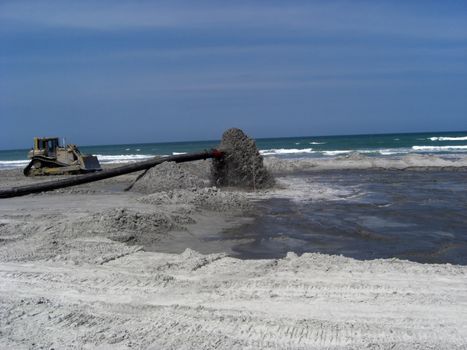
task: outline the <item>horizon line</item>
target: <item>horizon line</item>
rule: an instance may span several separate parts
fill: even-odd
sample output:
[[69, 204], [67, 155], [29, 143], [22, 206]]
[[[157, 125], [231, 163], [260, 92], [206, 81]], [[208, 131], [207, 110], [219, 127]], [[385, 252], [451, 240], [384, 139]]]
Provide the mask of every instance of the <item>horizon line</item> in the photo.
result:
[[[313, 135], [291, 136], [281, 136], [259, 137], [260, 138], [251, 137], [251, 135], [247, 135], [255, 140], [282, 139], [308, 138], [315, 137], [345, 137], [347, 136], [352, 137], [361, 136], [388, 135], [421, 134], [448, 133], [467, 133], [467, 130], [457, 131], [448, 131], [428, 131], [406, 132], [377, 133], [361, 133], [339, 134]], [[104, 144], [80, 145], [76, 145], [79, 147], [99, 147], [106, 146], [129, 145], [139, 145], [160, 144], [183, 143], [191, 143], [214, 142], [218, 142], [222, 139], [217, 139], [196, 140], [178, 141], [149, 142], [137, 143], [126, 143]], [[28, 149], [28, 147], [24, 148], [6, 149], [0, 148], [0, 152], [9, 151], [23, 151]]]

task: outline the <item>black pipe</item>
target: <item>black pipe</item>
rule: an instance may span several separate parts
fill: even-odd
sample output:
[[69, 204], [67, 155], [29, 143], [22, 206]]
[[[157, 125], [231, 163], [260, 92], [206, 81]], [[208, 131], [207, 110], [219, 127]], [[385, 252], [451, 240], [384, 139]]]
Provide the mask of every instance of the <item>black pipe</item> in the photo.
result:
[[16, 187], [0, 190], [0, 198], [8, 198], [22, 196], [34, 193], [49, 191], [96, 181], [113, 177], [126, 174], [151, 168], [164, 162], [174, 161], [178, 163], [213, 158], [222, 158], [224, 154], [220, 151], [213, 149], [213, 150], [196, 153], [190, 153], [164, 157], [155, 157], [145, 161], [134, 163], [111, 169], [107, 169], [99, 172], [81, 175], [76, 176], [55, 181], [50, 181], [41, 183]]

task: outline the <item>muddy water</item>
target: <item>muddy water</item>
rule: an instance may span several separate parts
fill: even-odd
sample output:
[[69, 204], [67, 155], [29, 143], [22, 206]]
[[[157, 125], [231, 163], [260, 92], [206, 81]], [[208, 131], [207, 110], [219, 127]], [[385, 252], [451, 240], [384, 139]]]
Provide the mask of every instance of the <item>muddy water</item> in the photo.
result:
[[226, 231], [222, 234], [223, 239], [243, 242], [232, 247], [235, 255], [242, 258], [274, 258], [283, 257], [289, 250], [297, 253], [310, 252], [317, 252], [342, 255], [359, 259], [389, 258], [393, 257], [427, 263], [440, 263], [467, 264], [467, 171], [416, 171], [365, 170], [361, 171], [330, 171], [319, 173], [301, 175], [301, 179], [310, 184], [342, 190], [345, 195], [329, 198], [314, 199], [312, 195], [296, 200], [289, 198], [276, 198], [260, 202], [252, 223]]

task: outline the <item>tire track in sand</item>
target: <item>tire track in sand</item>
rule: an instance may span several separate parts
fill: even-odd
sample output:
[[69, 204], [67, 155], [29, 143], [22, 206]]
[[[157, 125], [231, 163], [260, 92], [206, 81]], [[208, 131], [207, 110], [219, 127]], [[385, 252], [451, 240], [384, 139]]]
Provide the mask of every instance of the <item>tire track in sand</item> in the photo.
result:
[[300, 258], [292, 256], [282, 260], [244, 261], [218, 256], [203, 256], [192, 252], [176, 255], [138, 252], [100, 265], [68, 265], [50, 261], [39, 264], [0, 263], [0, 345], [7, 348], [22, 345], [51, 347], [66, 343], [71, 348], [80, 348], [85, 344], [92, 347], [111, 344], [115, 348], [171, 348], [242, 349], [269, 348], [312, 349], [316, 348], [345, 349], [364, 347], [378, 349], [411, 348], [466, 349], [467, 281], [466, 268], [447, 265], [425, 265], [397, 261], [392, 264], [387, 261], [364, 262], [316, 254], [306, 254]]

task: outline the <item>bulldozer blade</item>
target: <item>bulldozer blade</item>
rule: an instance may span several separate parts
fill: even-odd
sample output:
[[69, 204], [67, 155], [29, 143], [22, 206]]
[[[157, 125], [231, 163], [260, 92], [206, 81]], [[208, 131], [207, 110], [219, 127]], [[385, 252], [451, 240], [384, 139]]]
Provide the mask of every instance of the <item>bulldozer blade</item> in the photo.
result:
[[83, 161], [80, 167], [82, 171], [83, 170], [87, 172], [90, 171], [98, 171], [102, 170], [102, 169], [99, 162], [97, 157], [96, 156], [88, 155], [84, 155], [82, 158]]

